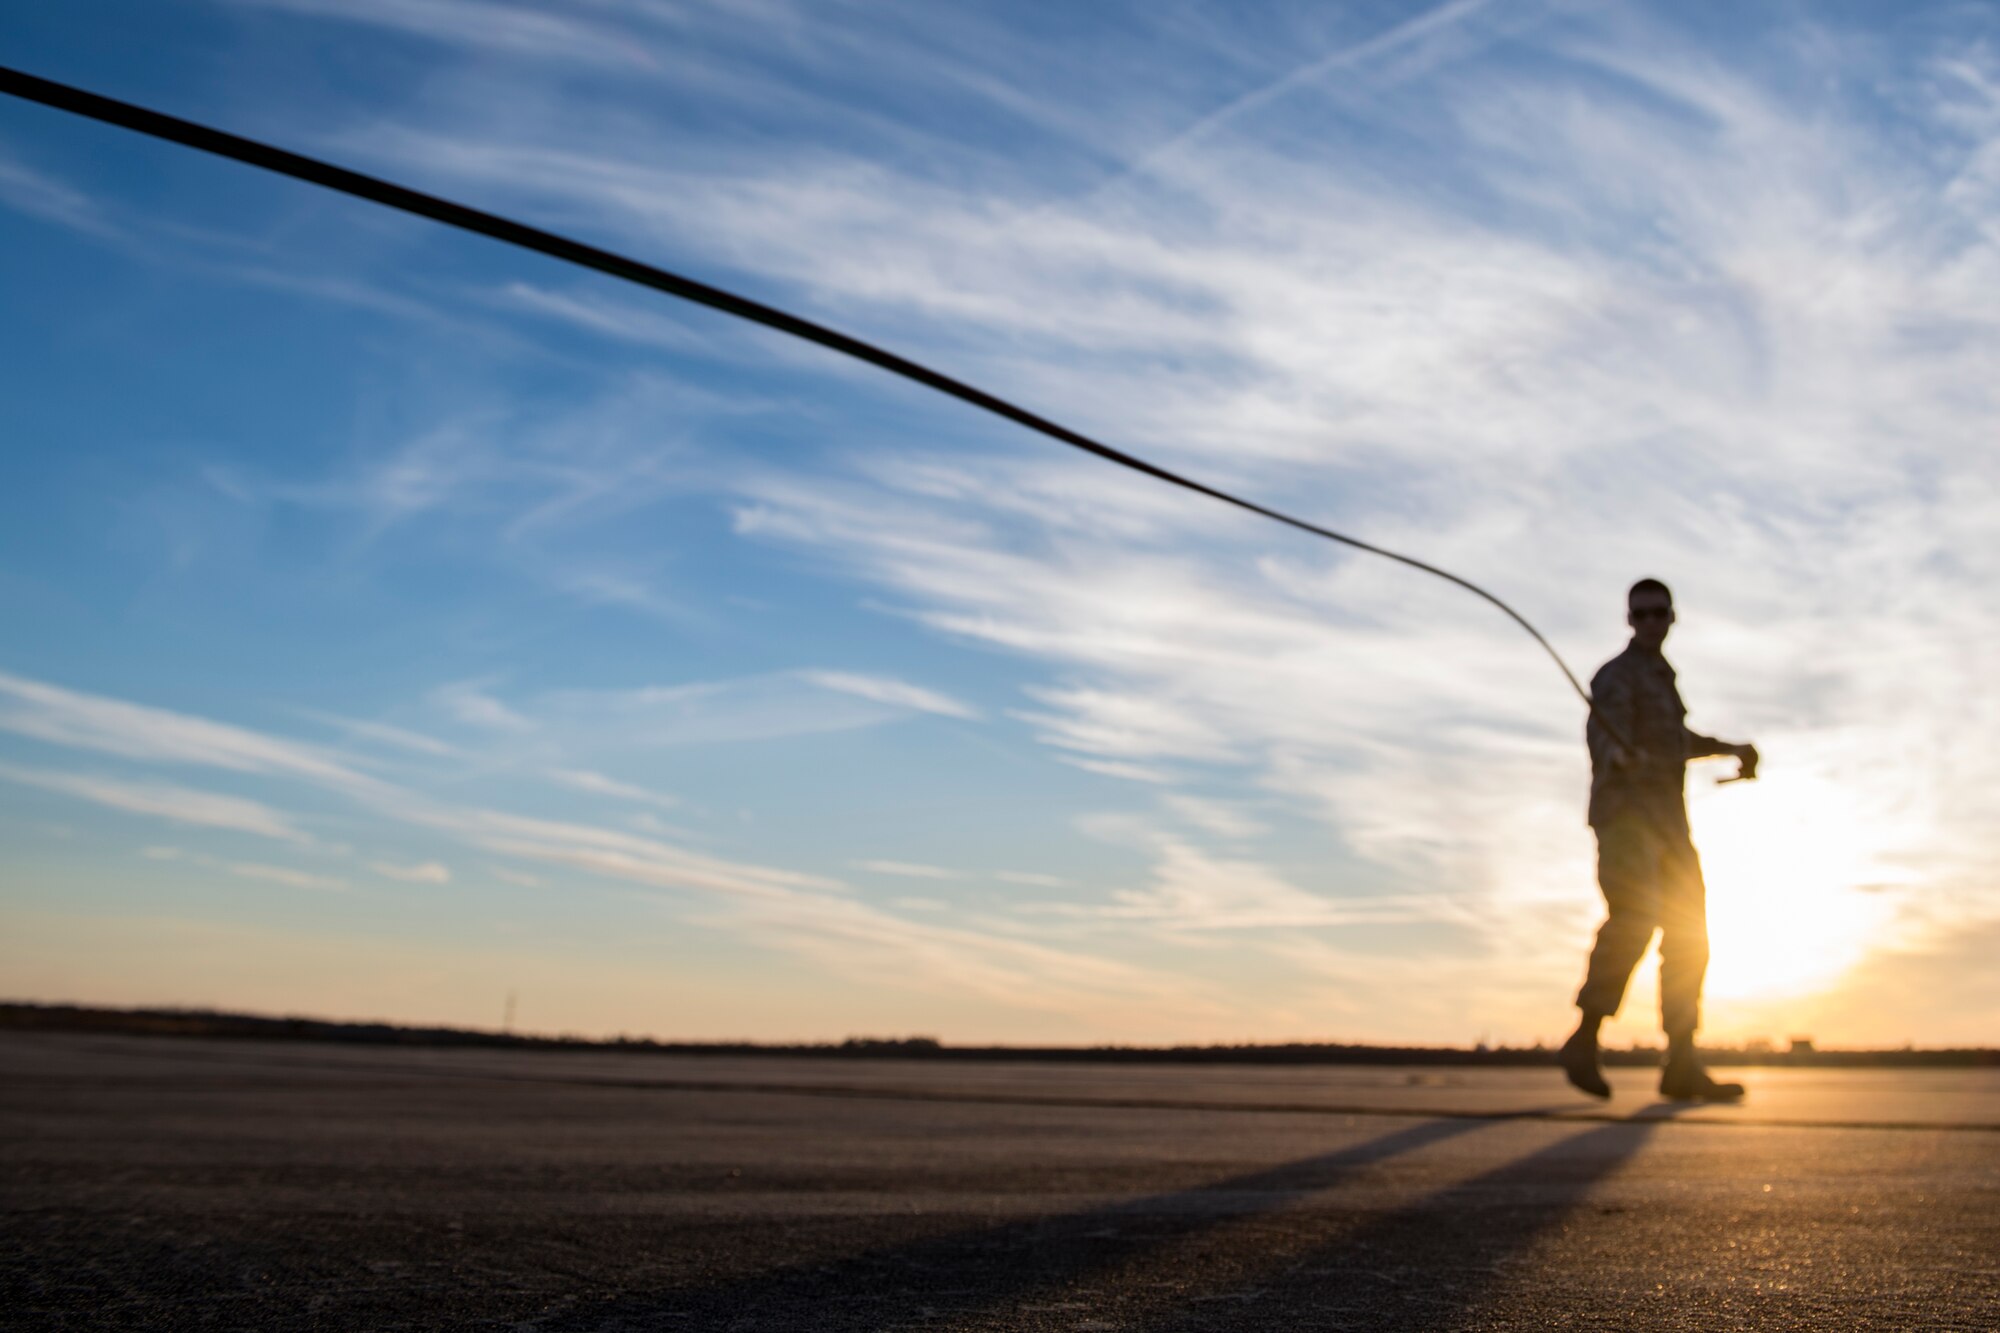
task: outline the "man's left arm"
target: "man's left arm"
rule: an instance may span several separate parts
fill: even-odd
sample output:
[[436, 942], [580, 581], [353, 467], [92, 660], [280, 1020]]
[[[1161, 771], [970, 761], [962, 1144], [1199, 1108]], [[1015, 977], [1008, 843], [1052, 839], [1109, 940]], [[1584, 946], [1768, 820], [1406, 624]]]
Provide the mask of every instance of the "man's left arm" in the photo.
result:
[[1725, 755], [1736, 755], [1741, 747], [1697, 732], [1684, 726], [1688, 757], [1692, 759]]
[[1749, 743], [1735, 744], [1702, 734], [1684, 726], [1689, 759], [1718, 756], [1733, 756], [1743, 762], [1745, 774], [1754, 774], [1757, 762], [1757, 750]]

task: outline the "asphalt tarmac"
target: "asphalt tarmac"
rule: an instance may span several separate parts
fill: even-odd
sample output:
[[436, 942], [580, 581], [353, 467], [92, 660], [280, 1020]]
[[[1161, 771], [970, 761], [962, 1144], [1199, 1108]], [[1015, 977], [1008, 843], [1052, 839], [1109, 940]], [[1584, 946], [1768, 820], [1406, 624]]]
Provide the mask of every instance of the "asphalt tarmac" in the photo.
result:
[[1680, 1110], [1656, 1102], [1651, 1071], [1614, 1070], [1617, 1098], [1603, 1106], [1570, 1093], [1556, 1071], [765, 1059], [416, 1049], [37, 1034], [0, 1037], [0, 1322], [6, 1328], [512, 1329], [583, 1330], [2000, 1329], [2000, 1071], [1745, 1070], [1745, 1106]]

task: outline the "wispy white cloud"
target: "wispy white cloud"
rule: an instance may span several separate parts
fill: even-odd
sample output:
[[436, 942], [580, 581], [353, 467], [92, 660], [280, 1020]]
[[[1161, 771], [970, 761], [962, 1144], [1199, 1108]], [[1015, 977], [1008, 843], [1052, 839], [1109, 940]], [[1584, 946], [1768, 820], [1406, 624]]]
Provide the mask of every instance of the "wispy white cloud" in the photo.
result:
[[311, 745], [179, 713], [76, 691], [0, 672], [0, 728], [48, 743], [92, 750], [138, 760], [211, 766], [238, 772], [295, 778], [360, 794], [384, 789], [377, 780], [354, 770], [335, 755]]
[[293, 710], [301, 716], [332, 726], [350, 735], [405, 751], [436, 757], [450, 757], [461, 753], [456, 747], [421, 733], [375, 721], [355, 719], [313, 709], [298, 708]]
[[642, 810], [628, 815], [624, 821], [627, 826], [649, 835], [683, 841], [701, 841], [709, 835], [682, 825], [669, 823], [651, 812]]
[[523, 703], [540, 725], [598, 750], [673, 745], [736, 743], [846, 731], [879, 725], [920, 712], [936, 712], [958, 706], [953, 701], [904, 683], [874, 678], [843, 678], [852, 688], [833, 688], [813, 677], [818, 673], [780, 671], [733, 678], [611, 689], [553, 691]]
[[1062, 877], [1040, 872], [1000, 871], [994, 873], [994, 878], [1002, 882], [1031, 887], [1059, 888], [1067, 886], [1070, 882]]
[[1156, 785], [1172, 785], [1177, 779], [1173, 773], [1161, 767], [1118, 760], [1090, 759], [1065, 754], [1057, 756], [1058, 760], [1073, 767], [1104, 776]]
[[581, 791], [664, 808], [673, 808], [679, 804], [679, 798], [668, 794], [659, 793], [588, 770], [558, 769], [550, 772], [549, 777], [559, 784]]
[[[736, 420], [765, 406], [761, 400], [724, 394], [691, 379], [651, 370], [620, 377], [613, 392], [583, 403], [526, 403], [502, 400], [451, 409], [404, 432], [391, 434], [316, 480], [235, 476], [235, 488], [255, 501], [351, 515], [366, 524], [366, 535], [378, 538], [421, 519], [479, 522], [496, 538], [491, 554], [504, 570], [561, 584], [597, 572], [588, 555], [563, 541], [657, 501], [713, 484], [714, 465], [690, 447], [691, 423]], [[609, 571], [635, 583], [654, 570], [613, 567]], [[602, 601], [606, 590], [582, 588]]]
[[502, 303], [575, 328], [618, 340], [680, 352], [713, 355], [717, 348], [717, 340], [697, 335], [674, 316], [678, 313], [669, 307], [610, 298], [598, 293], [556, 291], [516, 281], [502, 288], [497, 299]]
[[[531, 858], [551, 855], [554, 850], [584, 848], [643, 859], [654, 872], [687, 887], [754, 894], [780, 887], [834, 886], [821, 877], [735, 863], [620, 831], [450, 803], [352, 772], [309, 750], [295, 750], [291, 743], [244, 728], [11, 677], [0, 677], [0, 690], [11, 690], [22, 702], [19, 712], [0, 718], [0, 723], [49, 742], [142, 758], [239, 770], [250, 767], [296, 775], [360, 802], [370, 813], [459, 836], [483, 847], [505, 846]], [[256, 802], [188, 789], [0, 765], [0, 778], [61, 791], [133, 811], [304, 842], [309, 840], [286, 817]]]
[[1169, 933], [1286, 930], [1363, 925], [1459, 923], [1467, 919], [1464, 910], [1442, 895], [1400, 895], [1365, 899], [1319, 894], [1299, 887], [1267, 865], [1240, 857], [1218, 857], [1183, 840], [1154, 833], [1152, 881], [1146, 888], [1115, 889], [1104, 902], [1034, 903], [1024, 909], [1031, 913], [1145, 924]]
[[871, 859], [854, 862], [856, 868], [879, 874], [897, 877], [936, 880], [954, 880], [963, 878], [960, 872], [932, 865], [892, 860]]
[[546, 578], [550, 585], [587, 605], [621, 607], [672, 620], [689, 619], [687, 605], [666, 594], [652, 579], [617, 568], [577, 568], [553, 570]]
[[[693, 852], [660, 839], [606, 827], [443, 802], [416, 792], [353, 782], [340, 771], [318, 773], [325, 786], [359, 799], [375, 815], [454, 838], [470, 847], [515, 861], [696, 896], [709, 901], [706, 920], [802, 955], [833, 972], [932, 993], [974, 995], [1040, 1011], [1138, 1015], [1175, 1013], [1212, 1020], [1222, 1007], [1217, 995], [1147, 967], [970, 927], [912, 922], [882, 908], [856, 901], [837, 879]], [[11, 766], [0, 767], [0, 779], [21, 781], [142, 813], [304, 842], [305, 837], [274, 812], [251, 802], [180, 789], [48, 773]], [[131, 709], [151, 716], [159, 734], [187, 738], [183, 760], [233, 761], [238, 750], [258, 751], [254, 733], [224, 727], [234, 743], [217, 754], [212, 729], [222, 725], [60, 689], [28, 694], [65, 713], [126, 716]], [[258, 863], [216, 862], [224, 870], [294, 887], [335, 888], [334, 878]], [[377, 873], [397, 870], [435, 880], [430, 865], [407, 868], [374, 863]], [[86, 747], [96, 738], [86, 733], [72, 739]], [[545, 877], [509, 869], [521, 881]], [[171, 757], [155, 745], [148, 757]]]
[[908, 986], [916, 990], [981, 996], [1036, 1010], [1137, 1013], [1150, 1005], [1168, 1004], [1173, 1013], [1213, 1016], [1221, 1002], [1208, 988], [1175, 981], [1151, 968], [973, 928], [910, 921], [844, 893], [837, 881], [704, 857], [651, 840], [601, 829], [485, 812], [465, 812], [451, 823], [492, 851], [660, 889], [713, 893], [718, 901], [701, 919], [807, 956], [835, 974]]
[[822, 876], [735, 861], [678, 847], [663, 840], [586, 823], [546, 819], [490, 809], [434, 805], [410, 811], [408, 821], [455, 834], [484, 849], [528, 860], [564, 865], [663, 887], [754, 899], [782, 898], [794, 890], [839, 888], [839, 882]]
[[487, 730], [511, 733], [529, 732], [535, 729], [535, 723], [495, 697], [489, 690], [491, 680], [467, 680], [438, 687], [429, 694], [431, 702], [456, 720], [467, 725]]
[[80, 189], [57, 177], [33, 167], [0, 144], [0, 206], [99, 237], [116, 236], [117, 230], [90, 196]]
[[581, 15], [551, 13], [542, 7], [502, 3], [492, 0], [230, 0], [238, 6], [348, 23], [371, 25], [452, 45], [539, 61], [562, 60], [602, 68], [641, 71], [653, 65], [644, 48], [619, 27], [589, 22]]
[[1236, 754], [1229, 735], [1204, 719], [1169, 700], [1087, 688], [1030, 688], [1027, 692], [1039, 702], [1050, 706], [1050, 711], [1021, 713], [1021, 717], [1037, 727], [1040, 738], [1046, 743], [1085, 754], [1143, 760], [1163, 758], [1226, 761]]
[[1269, 832], [1269, 825], [1245, 813], [1240, 803], [1199, 797], [1183, 793], [1174, 793], [1161, 797], [1162, 804], [1177, 817], [1207, 832], [1226, 839], [1237, 840], [1253, 839]]
[[1003, 934], [930, 921], [913, 921], [848, 898], [809, 893], [777, 902], [742, 903], [733, 919], [756, 926], [838, 975], [860, 979], [894, 978], [915, 988], [982, 997], [1022, 1010], [1089, 1015], [1089, 1021], [1113, 1025], [1159, 1021], [1142, 1017], [1150, 1011], [1183, 1025], [1208, 1025], [1229, 1008], [1219, 988], [1144, 965]]
[[973, 719], [979, 716], [977, 710], [945, 694], [893, 678], [825, 670], [809, 670], [798, 673], [802, 680], [825, 689], [847, 694], [899, 708], [963, 719]]
[[341, 890], [347, 887], [346, 881], [337, 877], [311, 873], [288, 867], [252, 862], [227, 862], [221, 864], [228, 872], [240, 877], [277, 884], [289, 888], [323, 890]]
[[424, 861], [408, 865], [403, 865], [387, 862], [369, 862], [369, 868], [386, 877], [410, 883], [433, 884], [443, 884], [451, 882], [452, 874], [448, 866], [439, 861]]
[[341, 878], [263, 862], [235, 861], [173, 846], [155, 845], [142, 849], [141, 855], [146, 859], [158, 862], [182, 863], [210, 870], [218, 870], [238, 877], [278, 884], [290, 888], [325, 890], [344, 890], [348, 883]]
[[61, 772], [0, 762], [0, 779], [70, 796], [129, 813], [165, 819], [175, 823], [246, 833], [299, 844], [310, 843], [311, 837], [296, 826], [291, 816], [249, 799], [156, 782], [135, 782], [95, 775]]

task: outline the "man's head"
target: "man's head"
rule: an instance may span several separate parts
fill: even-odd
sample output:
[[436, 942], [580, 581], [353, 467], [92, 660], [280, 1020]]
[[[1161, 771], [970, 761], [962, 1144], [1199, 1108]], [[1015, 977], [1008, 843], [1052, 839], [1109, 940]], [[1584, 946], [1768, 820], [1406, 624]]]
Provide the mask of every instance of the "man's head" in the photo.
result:
[[1663, 582], [1652, 578], [1642, 578], [1628, 590], [1628, 624], [1632, 627], [1635, 643], [1642, 648], [1651, 651], [1659, 651], [1675, 619], [1671, 592]]

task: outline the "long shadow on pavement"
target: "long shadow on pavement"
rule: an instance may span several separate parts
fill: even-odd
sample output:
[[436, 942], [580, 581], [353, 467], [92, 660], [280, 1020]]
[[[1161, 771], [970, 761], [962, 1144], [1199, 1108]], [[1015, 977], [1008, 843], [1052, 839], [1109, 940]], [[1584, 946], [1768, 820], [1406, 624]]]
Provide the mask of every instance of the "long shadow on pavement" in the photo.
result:
[[[693, 1284], [576, 1307], [531, 1327], [550, 1330], [613, 1330], [646, 1328], [872, 1330], [951, 1327], [1069, 1328], [1108, 1315], [1122, 1328], [1133, 1321], [1164, 1318], [1194, 1302], [1221, 1315], [1214, 1289], [1265, 1272], [1275, 1252], [1258, 1237], [1237, 1234], [1372, 1165], [1495, 1124], [1498, 1118], [1428, 1120], [1347, 1148], [1188, 1189], [1057, 1216], [975, 1227], [713, 1285]], [[1619, 1123], [1564, 1140], [1550, 1150], [1434, 1197], [1438, 1200], [1509, 1185], [1517, 1173], [1539, 1174], [1537, 1161], [1586, 1140], [1618, 1147], [1621, 1161], [1647, 1132], [1645, 1126]], [[1418, 1219], [1398, 1213], [1363, 1225], [1359, 1240], [1374, 1272], [1396, 1260], [1374, 1253], [1387, 1245], [1417, 1245]], [[1353, 1213], [1290, 1222], [1296, 1240], [1316, 1252], [1328, 1246], [1328, 1229], [1353, 1232]], [[1496, 1236], [1480, 1245], [1478, 1260], [1491, 1264], [1512, 1247]], [[1238, 1324], [1257, 1327], [1264, 1315], [1247, 1302], [1236, 1306]], [[1564, 1209], [1615, 1159], [1562, 1193]], [[1507, 1119], [1540, 1117], [1539, 1109]]]
[[[1509, 1264], [1526, 1260], [1537, 1240], [1572, 1217], [1593, 1187], [1635, 1156], [1656, 1129], [1681, 1109], [1662, 1102], [1636, 1117], [1567, 1136], [1546, 1148], [1373, 1218], [1318, 1246], [1294, 1244], [1268, 1255], [1260, 1272], [1238, 1276], [1232, 1291], [1144, 1301], [1144, 1310], [1127, 1305], [1117, 1312], [1116, 1327], [1162, 1333], [1168, 1330], [1231, 1328], [1335, 1328], [1343, 1330], [1447, 1329], [1462, 1326], [1509, 1275]], [[1549, 1274], [1543, 1287], [1561, 1304], [1561, 1274]], [[1201, 1307], [1216, 1301], [1234, 1302], [1235, 1309], [1224, 1313]], [[1538, 1326], [1532, 1317], [1510, 1326]]]

